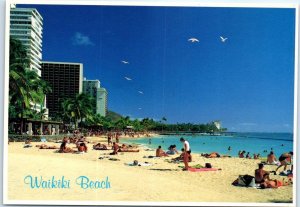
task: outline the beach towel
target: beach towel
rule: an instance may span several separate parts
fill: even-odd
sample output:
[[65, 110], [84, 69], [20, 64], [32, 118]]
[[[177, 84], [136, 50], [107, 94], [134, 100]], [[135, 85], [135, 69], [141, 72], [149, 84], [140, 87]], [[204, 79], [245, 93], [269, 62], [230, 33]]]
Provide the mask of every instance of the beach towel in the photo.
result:
[[188, 168], [188, 171], [193, 172], [198, 172], [213, 171], [217, 171], [220, 169], [214, 168]]

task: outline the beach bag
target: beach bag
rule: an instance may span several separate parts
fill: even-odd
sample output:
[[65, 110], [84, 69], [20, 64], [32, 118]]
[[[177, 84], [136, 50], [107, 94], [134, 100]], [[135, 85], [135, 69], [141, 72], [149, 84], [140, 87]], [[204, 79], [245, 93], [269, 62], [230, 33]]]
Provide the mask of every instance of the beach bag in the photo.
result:
[[205, 163], [205, 168], [212, 168], [212, 167], [211, 163]]
[[[255, 178], [253, 176], [249, 175], [240, 175], [238, 179], [238, 185], [242, 186], [246, 186], [246, 187], [250, 186], [250, 183], [252, 186], [255, 185]], [[254, 184], [252, 184], [253, 180], [254, 178]]]

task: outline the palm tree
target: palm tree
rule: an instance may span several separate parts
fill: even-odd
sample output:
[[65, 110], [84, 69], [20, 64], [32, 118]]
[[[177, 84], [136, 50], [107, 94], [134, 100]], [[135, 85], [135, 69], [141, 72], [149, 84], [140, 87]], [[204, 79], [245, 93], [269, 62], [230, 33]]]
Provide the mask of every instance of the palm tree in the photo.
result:
[[23, 121], [24, 115], [26, 110], [30, 110], [33, 103], [38, 103], [44, 100], [45, 94], [51, 90], [45, 81], [41, 80], [37, 73], [33, 71], [29, 70], [29, 59], [27, 54], [26, 47], [22, 45], [22, 43], [18, 40], [12, 38], [10, 39], [9, 76], [9, 103], [16, 106], [16, 111], [20, 111], [21, 125], [21, 132], [22, 134], [24, 122]]
[[75, 98], [70, 98], [66, 99], [62, 102], [63, 116], [68, 119], [69, 117], [70, 123], [73, 118], [75, 124], [75, 128], [77, 128], [78, 121], [79, 119], [82, 125], [84, 117], [85, 118], [89, 118], [93, 115], [94, 109], [94, 98], [89, 95], [83, 93], [81, 94], [77, 94]]

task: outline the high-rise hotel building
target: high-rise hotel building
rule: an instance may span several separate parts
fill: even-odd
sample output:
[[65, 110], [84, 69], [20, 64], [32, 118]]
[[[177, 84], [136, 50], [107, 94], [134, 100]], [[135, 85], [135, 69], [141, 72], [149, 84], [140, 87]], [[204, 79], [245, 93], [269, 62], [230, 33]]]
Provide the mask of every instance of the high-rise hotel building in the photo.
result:
[[36, 72], [41, 77], [41, 72], [40, 67], [41, 69], [42, 51], [42, 39], [43, 23], [43, 19], [39, 12], [34, 8], [18, 8], [13, 4], [11, 4], [10, 15], [10, 36], [21, 41], [23, 45], [27, 48], [27, 52], [30, 60], [30, 69]]
[[84, 77], [83, 86], [83, 93], [89, 94], [90, 95], [94, 98], [96, 102], [95, 104], [94, 113], [99, 114], [102, 116], [106, 116], [107, 112], [107, 92], [105, 88], [101, 88], [101, 85], [99, 80], [86, 80]]
[[52, 117], [61, 111], [61, 105], [62, 101], [66, 98], [75, 98], [77, 94], [82, 93], [83, 79], [83, 64], [79, 63], [58, 62], [54, 62], [42, 61], [42, 65], [41, 69], [42, 73], [42, 79], [48, 82], [52, 88], [52, 92], [47, 95], [47, 106], [49, 109], [49, 116]]

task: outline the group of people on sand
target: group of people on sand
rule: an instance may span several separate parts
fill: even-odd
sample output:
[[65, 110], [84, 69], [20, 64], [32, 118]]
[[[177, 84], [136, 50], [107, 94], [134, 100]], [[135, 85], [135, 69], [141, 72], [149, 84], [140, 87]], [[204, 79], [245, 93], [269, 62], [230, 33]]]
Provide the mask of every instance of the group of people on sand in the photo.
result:
[[[280, 168], [278, 168], [274, 171], [265, 171], [264, 169], [264, 165], [265, 164], [261, 163], [258, 165], [258, 169], [256, 169], [254, 173], [255, 175], [255, 183], [260, 185], [259, 186], [263, 189], [266, 188], [277, 188], [283, 186], [289, 185], [293, 183], [292, 180], [292, 176], [288, 176], [288, 178], [287, 180], [283, 179], [283, 180], [276, 179], [272, 179], [271, 180], [270, 175], [272, 172], [275, 176], [276, 175], [276, 171]], [[282, 166], [284, 166], [283, 164]], [[292, 169], [291, 170], [292, 172]]]
[[[252, 158], [249, 151], [248, 153], [247, 151], [247, 155], [245, 150], [242, 150], [238, 152], [238, 157], [240, 158], [244, 158], [251, 159]], [[260, 154], [258, 153], [259, 154], [254, 153], [253, 155], [253, 159], [259, 159], [260, 158]]]
[[73, 149], [67, 146], [68, 144], [73, 143], [75, 144], [79, 153], [86, 153], [88, 149], [87, 145], [86, 144], [86, 140], [84, 136], [80, 136], [74, 143], [74, 139], [71, 139], [67, 137], [64, 137], [61, 144], [58, 152], [61, 153], [71, 153], [76, 152]]
[[[184, 166], [183, 170], [188, 170], [189, 166], [188, 163], [192, 161], [192, 158], [190, 146], [189, 142], [182, 137], [181, 136], [180, 141], [183, 145], [183, 147], [181, 150], [182, 152], [179, 157], [174, 158], [171, 160], [178, 161], [182, 161], [184, 162]], [[172, 155], [179, 154], [179, 153], [176, 148], [176, 145], [170, 145], [167, 152], [164, 151], [161, 146], [158, 146], [157, 150], [156, 148], [156, 157], [166, 157], [170, 155]]]

